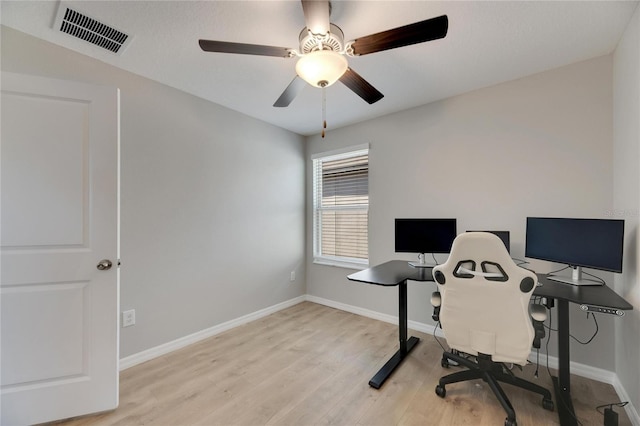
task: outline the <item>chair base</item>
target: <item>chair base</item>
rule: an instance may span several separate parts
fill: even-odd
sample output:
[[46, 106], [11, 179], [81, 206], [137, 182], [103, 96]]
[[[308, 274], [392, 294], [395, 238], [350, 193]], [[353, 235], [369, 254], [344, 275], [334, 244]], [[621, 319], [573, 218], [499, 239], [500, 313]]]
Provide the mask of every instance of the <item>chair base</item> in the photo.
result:
[[441, 364], [447, 368], [449, 361], [453, 361], [464, 367], [468, 368], [468, 370], [461, 371], [442, 377], [436, 387], [436, 394], [444, 399], [446, 392], [445, 385], [470, 380], [481, 379], [487, 383], [502, 406], [507, 413], [507, 417], [505, 421], [505, 426], [514, 426], [517, 424], [516, 419], [516, 415], [512, 405], [499, 382], [507, 383], [539, 394], [543, 397], [542, 404], [545, 409], [552, 411], [554, 410], [554, 406], [550, 391], [543, 387], [510, 374], [504, 372], [503, 364], [492, 361], [489, 355], [481, 354], [477, 355], [477, 362], [473, 362], [457, 353], [444, 351]]

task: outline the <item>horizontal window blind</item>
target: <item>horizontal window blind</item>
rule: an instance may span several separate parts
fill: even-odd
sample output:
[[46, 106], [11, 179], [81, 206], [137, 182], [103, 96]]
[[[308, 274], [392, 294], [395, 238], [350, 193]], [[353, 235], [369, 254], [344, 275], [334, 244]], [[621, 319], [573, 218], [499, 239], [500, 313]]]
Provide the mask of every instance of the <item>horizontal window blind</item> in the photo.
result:
[[313, 160], [314, 204], [314, 258], [318, 259], [333, 260], [366, 264], [368, 260], [368, 206], [369, 202], [368, 189], [368, 149], [324, 157], [318, 157]]

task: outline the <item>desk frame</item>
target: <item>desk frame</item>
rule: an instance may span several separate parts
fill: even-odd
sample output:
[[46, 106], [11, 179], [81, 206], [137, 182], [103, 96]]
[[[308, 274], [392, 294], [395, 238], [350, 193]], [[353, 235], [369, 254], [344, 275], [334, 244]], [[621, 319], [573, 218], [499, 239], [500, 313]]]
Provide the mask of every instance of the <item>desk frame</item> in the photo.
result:
[[546, 274], [537, 274], [539, 282], [543, 285], [534, 289], [534, 295], [552, 299], [557, 306], [558, 322], [557, 329], [558, 347], [558, 376], [552, 376], [558, 414], [561, 426], [577, 426], [578, 422], [572, 402], [570, 379], [570, 321], [569, 302], [626, 310], [634, 309], [631, 305], [606, 285], [600, 286], [577, 286], [548, 280]]
[[556, 405], [561, 425], [578, 425], [572, 401], [570, 385], [570, 338], [569, 315], [569, 302], [566, 300], [557, 300], [558, 322], [558, 376], [552, 376], [552, 379], [557, 403]]
[[356, 281], [370, 284], [386, 286], [398, 286], [399, 298], [398, 306], [399, 316], [399, 348], [396, 352], [370, 380], [369, 385], [378, 390], [393, 372], [403, 361], [418, 343], [420, 339], [414, 336], [407, 338], [408, 333], [407, 304], [407, 281], [433, 281], [432, 268], [416, 268], [409, 265], [407, 261], [393, 260], [350, 275], [346, 278], [352, 281]]
[[399, 348], [396, 352], [373, 377], [369, 382], [370, 386], [378, 390], [386, 380], [401, 363], [404, 359], [418, 343], [420, 339], [414, 336], [407, 339], [408, 331], [407, 306], [407, 280], [405, 280], [398, 285], [399, 289]]
[[[537, 274], [541, 286], [535, 288], [534, 295], [546, 298], [557, 304], [558, 322], [558, 376], [552, 376], [559, 418], [561, 426], [578, 425], [571, 397], [570, 374], [570, 336], [569, 303], [583, 304], [627, 310], [632, 310], [633, 306], [607, 286], [577, 286], [550, 281], [545, 274]], [[348, 276], [348, 280], [378, 285], [399, 287], [399, 349], [384, 365], [369, 382], [370, 387], [378, 389], [409, 354], [419, 341], [417, 337], [407, 337], [408, 328], [407, 321], [407, 281], [433, 281], [432, 268], [412, 268], [406, 261], [394, 260], [361, 271]]]

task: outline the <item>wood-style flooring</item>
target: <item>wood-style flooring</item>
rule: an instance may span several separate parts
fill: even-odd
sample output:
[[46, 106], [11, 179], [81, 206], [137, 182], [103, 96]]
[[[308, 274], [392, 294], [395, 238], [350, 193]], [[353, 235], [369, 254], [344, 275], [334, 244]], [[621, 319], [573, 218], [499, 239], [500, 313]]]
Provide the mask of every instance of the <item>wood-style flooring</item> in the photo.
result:
[[[433, 335], [410, 332], [422, 340], [379, 391], [368, 386], [368, 381], [398, 348], [398, 326], [312, 303], [305, 302], [121, 372], [120, 381], [120, 407], [114, 411], [57, 422], [56, 425], [380, 425], [503, 425], [506, 415], [486, 384], [478, 381], [449, 385], [444, 399], [437, 396], [434, 390], [439, 378], [459, 367], [444, 368], [440, 365], [442, 350]], [[603, 415], [596, 411], [596, 406], [619, 401], [613, 386], [572, 375], [572, 394], [577, 417], [583, 425], [603, 425]], [[503, 385], [516, 411], [519, 426], [559, 424], [557, 413], [544, 410], [539, 395]], [[540, 355], [539, 379], [533, 378], [536, 365], [528, 365], [521, 371], [514, 369], [517, 374], [551, 389], [551, 381], [545, 363], [545, 357]], [[623, 409], [618, 407], [619, 425], [631, 424]]]

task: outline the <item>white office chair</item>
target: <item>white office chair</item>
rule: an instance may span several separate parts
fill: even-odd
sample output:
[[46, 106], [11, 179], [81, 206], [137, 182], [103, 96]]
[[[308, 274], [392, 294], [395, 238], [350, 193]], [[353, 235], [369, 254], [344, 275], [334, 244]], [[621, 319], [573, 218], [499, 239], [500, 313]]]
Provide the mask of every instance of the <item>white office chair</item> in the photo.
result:
[[517, 425], [515, 412], [509, 400], [498, 382], [503, 382], [535, 392], [543, 396], [542, 404], [544, 408], [553, 411], [554, 405], [549, 390], [513, 375], [502, 363], [526, 365], [536, 333], [532, 324], [532, 316], [541, 325], [546, 317], [545, 307], [534, 305], [530, 313], [529, 302], [537, 281], [535, 273], [517, 266], [511, 258], [500, 238], [490, 233], [480, 232], [471, 232], [458, 235], [453, 244], [448, 260], [443, 264], [433, 268], [433, 275], [439, 291], [432, 296], [432, 302], [436, 308], [433, 316], [439, 320], [448, 344], [453, 351], [443, 353], [442, 366], [448, 368], [450, 360], [468, 369], [442, 377], [436, 387], [436, 394], [443, 398], [446, 394], [445, 385], [468, 380], [481, 379], [487, 382], [507, 414], [505, 426]]

